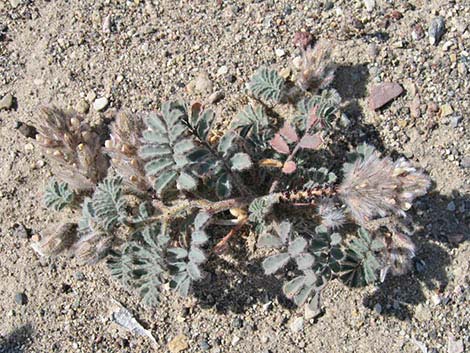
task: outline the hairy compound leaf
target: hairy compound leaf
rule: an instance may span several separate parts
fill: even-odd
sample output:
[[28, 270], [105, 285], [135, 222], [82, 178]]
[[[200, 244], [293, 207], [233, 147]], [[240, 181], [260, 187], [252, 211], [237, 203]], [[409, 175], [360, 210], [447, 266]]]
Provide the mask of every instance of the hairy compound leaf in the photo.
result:
[[202, 279], [202, 273], [197, 263], [190, 261], [187, 265], [187, 272], [189, 276], [193, 281], [197, 281], [201, 279]]
[[283, 244], [283, 243], [279, 237], [268, 233], [266, 233], [259, 236], [257, 244], [258, 247], [275, 248], [280, 248]]
[[175, 165], [175, 162], [170, 158], [159, 158], [146, 163], [145, 168], [146, 175], [157, 176], [168, 170], [171, 167]]
[[175, 258], [176, 259], [183, 259], [187, 257], [188, 255], [188, 254], [187, 250], [177, 247], [179, 248], [174, 248], [168, 249], [168, 252], [172, 254]]
[[203, 251], [199, 248], [195, 246], [192, 246], [190, 252], [189, 250], [188, 258], [190, 261], [196, 264], [200, 264], [206, 261], [207, 259]]
[[170, 186], [176, 181], [178, 174], [176, 171], [168, 171], [163, 173], [158, 177], [158, 178], [155, 183], [154, 186], [155, 191], [160, 195]]
[[314, 290], [314, 287], [312, 286], [304, 286], [294, 297], [294, 303], [298, 306], [300, 306], [304, 304], [310, 296]]
[[199, 138], [204, 142], [207, 138], [212, 125], [212, 123], [215, 117], [215, 113], [210, 110], [208, 110], [203, 112], [203, 113], [199, 118], [197, 122], [197, 134]]
[[359, 237], [353, 240], [349, 245], [346, 257], [342, 262], [342, 279], [348, 284], [352, 286], [360, 286], [372, 283], [377, 280], [377, 272], [383, 267], [375, 255], [376, 250], [373, 249], [377, 246], [380, 249], [382, 249], [379, 244], [374, 242], [368, 231], [361, 227], [358, 231]]
[[168, 146], [164, 146], [146, 145], [141, 148], [139, 152], [140, 157], [144, 159], [153, 158], [159, 157], [170, 156], [172, 152], [170, 148]]
[[63, 209], [67, 206], [71, 205], [74, 200], [75, 195], [73, 191], [70, 189], [68, 184], [64, 182], [57, 182], [56, 180], [52, 180], [47, 187], [45, 191], [44, 198], [44, 202], [47, 207], [59, 211]]
[[224, 173], [217, 179], [216, 184], [216, 193], [218, 197], [223, 199], [224, 198], [228, 197], [231, 193], [231, 184], [227, 174]]
[[283, 165], [282, 172], [286, 174], [291, 174], [295, 172], [297, 168], [297, 164], [293, 161], [288, 161]]
[[174, 149], [175, 154], [185, 154], [190, 151], [194, 149], [195, 146], [193, 141], [190, 139], [189, 138], [185, 138], [175, 143], [173, 150]]
[[278, 132], [270, 142], [271, 147], [278, 152], [282, 154], [288, 155], [290, 152], [289, 146], [281, 136]]
[[292, 228], [292, 224], [288, 221], [284, 221], [280, 223], [279, 228], [279, 236], [281, 240], [284, 244], [286, 244], [290, 236]]
[[240, 152], [241, 153], [237, 153], [230, 159], [231, 165], [231, 169], [237, 171], [242, 171], [251, 168], [252, 164], [251, 158], [248, 154]]
[[166, 266], [164, 256], [169, 239], [165, 234], [161, 233], [161, 227], [156, 224], [145, 228], [142, 232], [134, 233], [134, 237], [142, 239], [139, 241], [129, 241], [120, 252], [115, 252], [108, 258], [107, 263], [112, 275], [127, 286], [137, 289], [145, 305], [153, 306], [158, 303], [162, 283], [164, 282], [164, 274], [166, 270]]
[[192, 153], [196, 147], [191, 138], [186, 137], [188, 133], [186, 107], [183, 102], [167, 102], [162, 105], [162, 113], [149, 115], [145, 121], [149, 130], [143, 133], [144, 144], [139, 151], [139, 156], [147, 161], [144, 166], [146, 174], [150, 176], [155, 176], [155, 189], [160, 196], [177, 181], [178, 189], [192, 190], [196, 188], [197, 184], [193, 177], [188, 174], [185, 170], [189, 163], [193, 161], [187, 157], [188, 155], [192, 157]]
[[228, 130], [222, 137], [219, 142], [218, 147], [218, 152], [219, 152], [225, 157], [227, 156], [229, 152], [234, 146], [234, 142], [237, 136], [235, 132], [231, 130]]
[[333, 233], [330, 238], [331, 240], [330, 244], [333, 245], [331, 246], [337, 245], [341, 243], [342, 239], [341, 235], [338, 233]]
[[297, 255], [295, 258], [297, 265], [298, 269], [301, 270], [305, 270], [311, 268], [313, 265], [315, 260], [314, 256], [308, 253], [304, 253]]
[[196, 216], [194, 220], [194, 226], [196, 230], [203, 229], [208, 223], [211, 217], [211, 215], [209, 212], [201, 211]]
[[295, 239], [289, 244], [288, 249], [290, 256], [295, 257], [297, 256], [304, 251], [307, 245], [307, 241], [304, 238], [300, 237]]
[[188, 274], [182, 281], [178, 283], [177, 288], [178, 293], [183, 297], [187, 297], [189, 294], [189, 292], [191, 284], [191, 280]]
[[307, 149], [317, 149], [323, 144], [323, 140], [320, 134], [319, 135], [318, 133], [313, 135], [309, 134], [305, 134], [302, 138], [299, 143], [300, 147]]
[[265, 259], [262, 264], [264, 270], [267, 275], [273, 274], [283, 267], [288, 263], [290, 259], [290, 255], [287, 253], [282, 253], [274, 255], [273, 255]]
[[252, 222], [259, 223], [263, 221], [266, 215], [272, 211], [273, 206], [279, 202], [279, 196], [273, 194], [257, 198], [253, 200], [249, 207], [249, 220]]
[[300, 130], [307, 131], [312, 124], [312, 116], [311, 114], [315, 107], [316, 116], [325, 126], [330, 126], [333, 115], [337, 110], [341, 101], [341, 98], [335, 90], [323, 90], [320, 96], [314, 96], [310, 98], [306, 98], [302, 100], [297, 104], [298, 116], [294, 118], [294, 121], [300, 122]]
[[256, 98], [267, 100], [279, 101], [282, 97], [284, 85], [284, 79], [274, 70], [270, 70], [265, 67], [261, 67], [255, 74], [249, 84], [249, 87]]
[[232, 124], [232, 129], [241, 129], [240, 134], [243, 137], [247, 137], [248, 135], [252, 135], [259, 132], [261, 128], [266, 128], [269, 124], [268, 116], [266, 114], [263, 108], [259, 105], [254, 108], [250, 105], [247, 105], [243, 110], [238, 113], [235, 119]]
[[297, 140], [299, 139], [294, 127], [287, 121], [285, 121], [283, 127], [279, 130], [279, 134], [283, 137], [289, 142], [292, 143], [299, 141]]
[[205, 231], [201, 230], [197, 230], [193, 232], [191, 236], [192, 242], [192, 244], [197, 245], [203, 245], [208, 241], [208, 237]]
[[111, 230], [120, 220], [120, 218], [125, 216], [126, 212], [126, 203], [122, 195], [122, 178], [118, 177], [110, 178], [108, 177], [101, 182], [97, 187], [92, 199], [92, 206], [94, 210], [94, 219], [107, 231]]
[[301, 290], [304, 285], [305, 281], [305, 276], [299, 276], [287, 282], [283, 285], [283, 291], [286, 296], [286, 297], [291, 299]]
[[177, 183], [178, 187], [180, 190], [184, 190], [191, 191], [196, 189], [197, 187], [197, 183], [196, 179], [187, 173], [186, 172], [182, 172], [177, 179]]

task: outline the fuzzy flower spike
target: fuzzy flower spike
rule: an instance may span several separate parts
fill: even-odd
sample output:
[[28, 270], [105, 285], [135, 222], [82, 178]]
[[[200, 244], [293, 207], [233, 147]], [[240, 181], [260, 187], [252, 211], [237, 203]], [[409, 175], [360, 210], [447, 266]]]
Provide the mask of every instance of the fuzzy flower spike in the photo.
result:
[[392, 214], [404, 216], [406, 211], [410, 209], [414, 199], [425, 194], [430, 185], [430, 180], [426, 175], [416, 169], [407, 161], [402, 158], [394, 162], [388, 157], [380, 158], [379, 153], [375, 150], [363, 158], [359, 158], [352, 164], [347, 169], [343, 183], [339, 186], [339, 196], [348, 207], [354, 220], [362, 225], [377, 216], [385, 217]]

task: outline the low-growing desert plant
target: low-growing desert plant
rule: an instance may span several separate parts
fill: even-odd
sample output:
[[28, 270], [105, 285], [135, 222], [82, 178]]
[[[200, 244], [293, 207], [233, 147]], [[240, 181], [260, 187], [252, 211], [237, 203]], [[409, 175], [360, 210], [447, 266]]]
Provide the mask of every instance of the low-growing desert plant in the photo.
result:
[[[43, 238], [34, 248], [43, 255], [55, 255], [66, 250], [89, 264], [104, 259], [112, 275], [126, 286], [137, 290], [146, 304], [153, 305], [159, 301], [160, 291], [168, 285], [183, 296], [190, 294], [194, 283], [204, 278], [204, 268], [211, 252], [218, 254], [227, 251], [237, 234], [250, 231], [257, 236], [257, 248], [266, 248], [262, 265], [267, 276], [277, 273], [285, 276], [284, 294], [298, 305], [307, 305], [313, 310], [318, 310], [322, 290], [330, 282], [338, 279], [353, 287], [373, 283], [389, 273], [402, 274], [407, 270], [414, 255], [414, 246], [408, 237], [400, 231], [398, 217], [404, 216], [416, 198], [426, 193], [430, 180], [402, 158], [396, 161], [382, 156], [371, 146], [362, 144], [345, 156], [342, 170], [331, 170], [331, 165], [320, 165], [320, 152], [329, 148], [330, 135], [340, 102], [338, 92], [325, 88], [332, 79], [334, 67], [329, 61], [329, 46], [324, 41], [312, 49], [306, 37], [299, 36], [303, 65], [290, 79], [281, 77], [276, 71], [265, 67], [259, 69], [248, 84], [250, 103], [242, 108], [222, 135], [212, 134], [216, 113], [199, 103], [188, 104], [178, 100], [163, 103], [160, 111], [131, 115], [120, 112], [111, 126], [109, 139], [102, 141], [79, 114], [54, 108], [43, 110], [37, 141], [53, 159], [58, 180], [53, 180], [46, 189], [45, 205], [57, 211], [69, 206], [81, 210], [81, 218], [73, 223], [68, 223]], [[386, 228], [375, 229], [370, 221], [380, 217], [390, 217]]]

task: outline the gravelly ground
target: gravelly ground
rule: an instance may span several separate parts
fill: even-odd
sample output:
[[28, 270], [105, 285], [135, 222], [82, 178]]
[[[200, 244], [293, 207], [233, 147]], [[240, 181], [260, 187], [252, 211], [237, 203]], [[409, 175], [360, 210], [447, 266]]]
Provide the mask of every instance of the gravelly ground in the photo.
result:
[[[13, 109], [0, 111], [0, 314], [0, 352], [150, 352], [149, 341], [118, 330], [109, 320], [107, 306], [110, 296], [122, 302], [157, 337], [159, 351], [166, 351], [168, 342], [180, 333], [187, 337], [190, 352], [417, 352], [462, 352], [469, 349], [470, 289], [469, 285], [470, 163], [469, 82], [470, 5], [469, 1], [378, 1], [372, 12], [367, 12], [361, 1], [95, 1], [39, 1], [3, 0], [0, 4], [0, 98], [10, 93], [15, 97]], [[170, 296], [155, 311], [141, 307], [136, 296], [128, 293], [109, 280], [104, 267], [78, 267], [74, 259], [40, 260], [31, 249], [31, 239], [21, 237], [14, 224], [23, 224], [31, 234], [39, 233], [58, 216], [42, 208], [41, 193], [51, 169], [38, 149], [16, 129], [18, 122], [33, 122], [38, 106], [52, 104], [62, 107], [92, 104], [95, 98], [106, 97], [112, 108], [134, 111], [156, 109], [162, 101], [175, 96], [205, 99], [187, 85], [202, 72], [207, 73], [213, 85], [211, 91], [223, 91], [226, 97], [217, 105], [222, 121], [228, 121], [240, 105], [244, 85], [256, 68], [264, 63], [280, 69], [288, 67], [297, 53], [292, 44], [293, 33], [303, 28], [334, 43], [338, 70], [334, 86], [344, 99], [343, 110], [351, 123], [344, 130], [344, 140], [353, 144], [368, 140], [387, 154], [406, 156], [428, 171], [434, 182], [432, 194], [420, 200], [413, 211], [419, 227], [415, 238], [420, 261], [414, 273], [390, 280], [380, 287], [352, 290], [337, 283], [325, 292], [325, 313], [313, 323], [303, 322], [303, 330], [294, 333], [290, 325], [302, 314], [277, 295], [276, 279], [263, 277], [258, 266], [246, 265], [243, 249], [220, 260], [221, 266], [209, 287], [198, 295], [199, 304]], [[368, 110], [367, 97], [371, 84], [388, 81], [400, 83], [407, 91], [379, 113]], [[446, 31], [437, 46], [430, 45], [426, 34], [430, 21], [438, 15], [445, 17]], [[97, 124], [107, 117], [91, 108], [87, 118]], [[21, 305], [14, 300], [16, 292], [26, 293], [28, 303]]]

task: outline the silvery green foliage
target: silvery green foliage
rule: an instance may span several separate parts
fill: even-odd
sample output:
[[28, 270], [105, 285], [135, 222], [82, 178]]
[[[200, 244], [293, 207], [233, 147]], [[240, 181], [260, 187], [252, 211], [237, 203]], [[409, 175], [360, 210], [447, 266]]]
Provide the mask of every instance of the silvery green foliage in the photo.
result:
[[285, 81], [275, 70], [271, 70], [265, 67], [262, 67], [256, 71], [256, 72], [249, 84], [249, 87], [254, 96], [260, 99], [267, 101], [272, 101], [279, 102], [282, 98]]
[[304, 131], [307, 126], [309, 117], [314, 107], [317, 107], [316, 113], [322, 123], [321, 125], [330, 127], [331, 121], [334, 117], [334, 115], [338, 109], [341, 99], [338, 93], [333, 89], [332, 89], [322, 91], [320, 95], [313, 96], [304, 98], [297, 103], [297, 111], [300, 113], [294, 117], [294, 121], [298, 124], [300, 129]]
[[306, 233], [302, 235], [294, 231], [291, 223], [284, 221], [279, 226], [267, 231], [259, 237], [258, 246], [284, 249], [285, 250], [267, 258], [262, 262], [265, 273], [269, 275], [279, 271], [290, 262], [294, 263], [298, 271], [297, 276], [285, 282], [283, 289], [285, 295], [290, 298], [298, 305], [309, 304], [314, 311], [318, 310], [320, 303], [320, 293], [327, 281], [336, 278], [341, 272], [341, 263], [344, 257], [344, 251], [341, 246], [342, 238], [338, 233], [330, 234], [325, 227], [317, 226], [314, 233]]
[[378, 258], [378, 252], [385, 248], [383, 242], [378, 239], [373, 239], [367, 230], [361, 227], [358, 231], [358, 237], [351, 242], [348, 247], [345, 260], [342, 264], [342, 278], [346, 283], [356, 287], [375, 282], [377, 279], [377, 272], [383, 267]]
[[44, 196], [44, 202], [46, 207], [54, 209], [55, 211], [59, 211], [72, 204], [75, 194], [70, 188], [68, 184], [64, 182], [59, 182], [53, 179], [48, 185], [45, 191]]
[[167, 250], [170, 239], [159, 224], [153, 224], [133, 234], [132, 238], [133, 240], [125, 244], [122, 250], [113, 252], [108, 258], [107, 263], [111, 273], [115, 278], [119, 280], [127, 287], [136, 289], [140, 295], [144, 304], [151, 306], [156, 305], [159, 301], [161, 286], [167, 279], [168, 266], [166, 257], [168, 256]]
[[92, 197], [86, 197], [83, 202], [82, 207], [82, 215], [78, 223], [78, 230], [79, 238], [74, 247], [78, 257], [87, 262], [95, 262], [105, 256], [108, 252], [112, 245], [113, 232], [117, 226], [123, 223], [127, 216], [126, 209], [126, 203], [122, 193], [122, 177], [106, 177], [97, 187]]
[[126, 216], [126, 203], [123, 197], [122, 190], [122, 177], [109, 178], [109, 177], [102, 181], [97, 187], [93, 196], [91, 206], [92, 207], [94, 220], [106, 231], [111, 231], [117, 224], [122, 222], [122, 218]]
[[195, 148], [195, 146], [192, 139], [184, 136], [187, 129], [182, 119], [185, 114], [181, 107], [174, 103], [167, 102], [163, 105], [161, 114], [152, 114], [147, 117], [146, 122], [148, 130], [143, 132], [143, 138], [145, 143], [141, 148], [139, 152], [139, 156], [147, 161], [145, 165], [145, 171], [147, 175], [155, 177], [154, 187], [158, 195], [162, 195], [163, 192], [172, 186], [177, 183], [178, 189], [189, 190], [195, 189], [197, 185], [197, 180], [187, 171], [187, 167], [190, 162], [186, 155]]
[[194, 220], [192, 234], [191, 232], [189, 250], [181, 247], [173, 248], [168, 249], [173, 258], [169, 261], [172, 274], [171, 282], [171, 286], [177, 290], [180, 295], [187, 296], [194, 281], [199, 281], [204, 277], [201, 265], [207, 261], [207, 256], [202, 248], [210, 239], [204, 229], [207, 225], [210, 218], [209, 214], [205, 212], [202, 212], [197, 214]]

